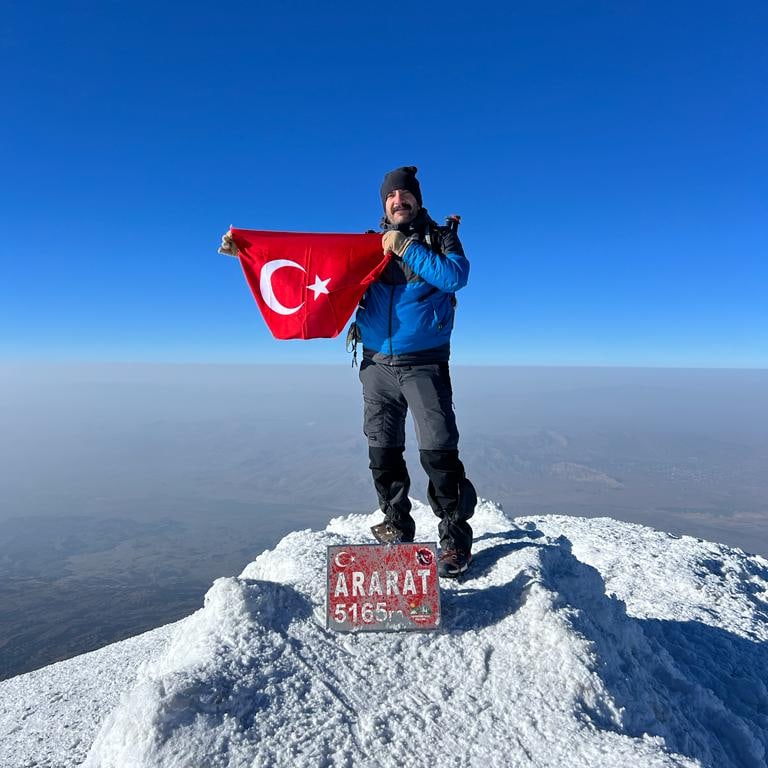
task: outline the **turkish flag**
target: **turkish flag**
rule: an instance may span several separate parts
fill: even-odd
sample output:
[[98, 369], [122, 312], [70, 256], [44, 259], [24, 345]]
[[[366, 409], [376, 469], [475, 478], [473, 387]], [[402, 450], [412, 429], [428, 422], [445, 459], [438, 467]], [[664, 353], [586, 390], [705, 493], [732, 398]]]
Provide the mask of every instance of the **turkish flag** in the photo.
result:
[[273, 336], [279, 339], [333, 338], [341, 332], [369, 284], [377, 278], [391, 257], [382, 253], [381, 234], [327, 234], [275, 232], [232, 228], [231, 237], [238, 249], [240, 262], [254, 297]]

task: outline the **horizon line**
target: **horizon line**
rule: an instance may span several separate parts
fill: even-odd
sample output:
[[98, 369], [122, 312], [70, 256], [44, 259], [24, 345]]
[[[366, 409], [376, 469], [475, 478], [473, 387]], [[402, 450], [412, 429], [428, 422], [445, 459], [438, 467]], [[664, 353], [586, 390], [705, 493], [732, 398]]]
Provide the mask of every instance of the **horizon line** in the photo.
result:
[[[347, 361], [340, 362], [288, 361], [225, 361], [133, 359], [56, 358], [48, 359], [41, 358], [13, 359], [0, 358], [0, 366], [76, 365], [87, 366], [110, 365], [114, 366], [201, 367], [294, 367], [355, 368]], [[543, 363], [539, 362], [489, 363], [458, 362], [451, 360], [451, 368], [536, 368], [559, 369], [609, 369], [632, 370], [645, 369], [679, 371], [742, 371], [759, 372], [768, 371], [768, 364], [763, 366], [698, 364], [624, 363]]]

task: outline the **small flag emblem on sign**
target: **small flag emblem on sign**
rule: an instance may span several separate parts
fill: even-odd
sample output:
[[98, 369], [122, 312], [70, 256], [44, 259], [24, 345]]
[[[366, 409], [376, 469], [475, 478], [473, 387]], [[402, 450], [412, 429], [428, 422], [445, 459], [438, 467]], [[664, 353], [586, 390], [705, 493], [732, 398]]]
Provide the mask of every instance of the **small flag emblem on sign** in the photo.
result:
[[440, 626], [440, 601], [437, 571], [437, 551], [434, 543], [409, 543], [393, 545], [370, 544], [328, 547], [327, 562], [328, 583], [327, 588], [327, 628], [340, 631], [434, 630]]

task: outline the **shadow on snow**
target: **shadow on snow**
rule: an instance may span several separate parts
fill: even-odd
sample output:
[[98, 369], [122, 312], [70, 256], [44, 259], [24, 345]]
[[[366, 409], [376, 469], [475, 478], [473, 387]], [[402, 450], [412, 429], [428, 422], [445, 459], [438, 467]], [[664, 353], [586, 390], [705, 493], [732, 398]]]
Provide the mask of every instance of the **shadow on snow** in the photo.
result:
[[[448, 632], [473, 630], [496, 624], [523, 606], [529, 587], [535, 580], [555, 594], [556, 607], [569, 607], [567, 616], [575, 632], [593, 645], [594, 659], [590, 664], [600, 676], [615, 705], [622, 712], [619, 726], [614, 712], [582, 702], [580, 716], [597, 727], [640, 738], [645, 734], [663, 737], [669, 750], [701, 761], [706, 766], [721, 768], [765, 768], [768, 749], [768, 645], [700, 622], [637, 618], [627, 615], [625, 603], [607, 593], [600, 571], [578, 560], [572, 553], [571, 542], [563, 535], [553, 542], [541, 543], [544, 534], [537, 530], [510, 530], [477, 538], [499, 542], [479, 552], [473, 562], [472, 577], [456, 589], [443, 592], [443, 627]], [[505, 584], [474, 589], [471, 582], [491, 572], [502, 559], [515, 551], [533, 546], [540, 551], [540, 574], [522, 570]], [[763, 603], [757, 617], [765, 616]]]

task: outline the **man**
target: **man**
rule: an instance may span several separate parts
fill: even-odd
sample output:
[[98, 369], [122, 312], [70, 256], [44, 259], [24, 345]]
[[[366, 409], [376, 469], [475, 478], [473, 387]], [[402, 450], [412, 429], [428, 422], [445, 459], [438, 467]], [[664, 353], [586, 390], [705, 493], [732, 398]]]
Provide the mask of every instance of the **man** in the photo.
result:
[[408, 495], [410, 480], [404, 459], [406, 414], [409, 408], [413, 416], [422, 465], [429, 478], [428, 501], [440, 521], [438, 527], [441, 549], [439, 572], [442, 577], [456, 577], [466, 571], [471, 560], [472, 530], [468, 523], [478, 499], [458, 455], [458, 433], [453, 408], [449, 370], [450, 338], [454, 320], [455, 292], [467, 284], [469, 265], [454, 229], [437, 227], [423, 206], [416, 168], [408, 165], [386, 173], [380, 192], [385, 214], [381, 222], [383, 251], [394, 256], [383, 273], [367, 290], [355, 317], [364, 350], [360, 370], [364, 402], [364, 432], [368, 438], [370, 466], [384, 521], [371, 529], [376, 539], [383, 543], [412, 542], [416, 531]]
[[[472, 530], [467, 521], [473, 515], [477, 497], [460, 461], [448, 363], [455, 304], [455, 292], [466, 285], [470, 267], [454, 229], [438, 227], [424, 208], [415, 166], [397, 168], [386, 175], [380, 191], [384, 210], [382, 248], [393, 257], [377, 281], [369, 286], [357, 312], [356, 323], [364, 349], [360, 370], [364, 401], [364, 431], [368, 439], [370, 466], [384, 521], [371, 529], [376, 539], [383, 543], [409, 542], [414, 540], [415, 528], [409, 497], [410, 479], [404, 459], [406, 415], [409, 407], [413, 416], [422, 464], [428, 476], [428, 501], [440, 521], [438, 527], [441, 549], [438, 571], [444, 577], [457, 577], [467, 569], [471, 560]], [[220, 253], [237, 256], [237, 249], [229, 232], [223, 235]]]

